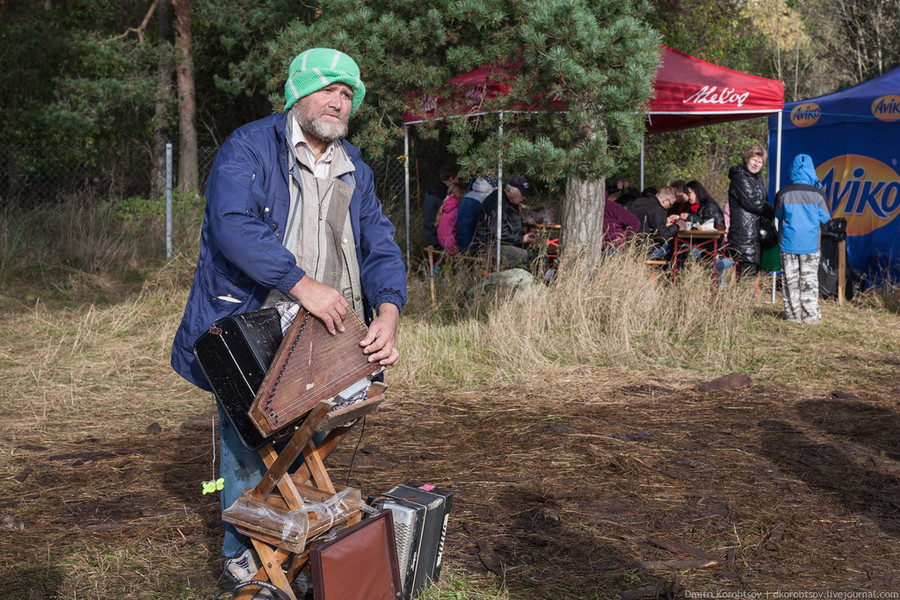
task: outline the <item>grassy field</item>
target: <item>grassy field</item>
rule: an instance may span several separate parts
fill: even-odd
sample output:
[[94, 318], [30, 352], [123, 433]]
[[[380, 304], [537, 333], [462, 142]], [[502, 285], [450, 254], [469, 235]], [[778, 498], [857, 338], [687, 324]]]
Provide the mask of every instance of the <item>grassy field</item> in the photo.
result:
[[[423, 267], [410, 272], [410, 300], [398, 335], [403, 361], [387, 373], [388, 401], [332, 458], [335, 478], [372, 494], [408, 479], [424, 480], [455, 491], [442, 582], [427, 594], [431, 599], [647, 598], [786, 591], [894, 592], [900, 589], [900, 329], [896, 292], [868, 293], [843, 304], [823, 303], [824, 324], [806, 327], [784, 322], [764, 279], [759, 295], [751, 285], [715, 290], [707, 271], [695, 267], [674, 286], [630, 255], [621, 255], [589, 268], [572, 257], [554, 282], [508, 296], [462, 301], [473, 277], [447, 270], [440, 274], [438, 303], [431, 303]], [[212, 598], [221, 586], [219, 498], [201, 494], [201, 482], [215, 476], [211, 398], [176, 376], [167, 365], [170, 346], [194, 271], [196, 223], [186, 222], [176, 236], [177, 255], [167, 262], [161, 255], [159, 228], [106, 209], [37, 210], [0, 221], [0, 398], [7, 410], [0, 426], [0, 597], [17, 599]], [[735, 372], [730, 384], [710, 387], [707, 383]]]

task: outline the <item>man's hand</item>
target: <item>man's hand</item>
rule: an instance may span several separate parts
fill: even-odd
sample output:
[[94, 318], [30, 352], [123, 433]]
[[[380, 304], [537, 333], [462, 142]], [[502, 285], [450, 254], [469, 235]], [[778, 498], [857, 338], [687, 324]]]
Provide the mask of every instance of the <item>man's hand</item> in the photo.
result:
[[349, 309], [346, 299], [336, 290], [315, 280], [307, 274], [297, 282], [289, 293], [299, 301], [306, 310], [323, 321], [330, 334], [335, 334], [335, 330], [344, 331], [343, 322]]
[[366, 336], [360, 343], [368, 357], [369, 362], [378, 362], [383, 366], [394, 365], [400, 360], [400, 354], [395, 345], [395, 338], [400, 316], [399, 308], [395, 304], [386, 302], [378, 306], [378, 314], [370, 325]]
[[525, 233], [523, 237], [523, 246], [527, 247], [531, 245], [534, 241], [536, 237], [535, 232], [531, 231]]

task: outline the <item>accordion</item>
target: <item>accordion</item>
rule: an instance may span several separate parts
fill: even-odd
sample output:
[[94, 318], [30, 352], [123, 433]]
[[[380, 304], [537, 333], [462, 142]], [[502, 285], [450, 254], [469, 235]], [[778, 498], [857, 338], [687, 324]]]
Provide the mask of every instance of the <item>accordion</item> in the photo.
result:
[[401, 586], [403, 593], [403, 600], [409, 600], [413, 591], [417, 569], [419, 565], [419, 553], [425, 520], [426, 508], [420, 504], [385, 496], [369, 497], [368, 504], [381, 511], [391, 512], [393, 516], [393, 523]]
[[437, 582], [441, 570], [443, 550], [448, 520], [452, 502], [452, 492], [417, 482], [409, 481], [395, 486], [386, 493], [370, 497], [367, 503], [380, 510], [390, 510], [393, 514], [394, 528], [401, 582], [404, 600], [409, 600], [420, 594], [423, 589]]

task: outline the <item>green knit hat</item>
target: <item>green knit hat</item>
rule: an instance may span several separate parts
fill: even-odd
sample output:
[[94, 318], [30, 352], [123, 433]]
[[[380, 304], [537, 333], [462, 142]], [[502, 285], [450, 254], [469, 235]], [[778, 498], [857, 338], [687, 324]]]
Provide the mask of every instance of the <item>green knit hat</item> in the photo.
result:
[[360, 77], [359, 67], [351, 57], [337, 50], [324, 48], [314, 48], [299, 54], [292, 62], [289, 69], [289, 76], [285, 85], [286, 111], [298, 100], [335, 82], [347, 84], [354, 90], [350, 114], [355, 113], [361, 104], [365, 95], [365, 87]]

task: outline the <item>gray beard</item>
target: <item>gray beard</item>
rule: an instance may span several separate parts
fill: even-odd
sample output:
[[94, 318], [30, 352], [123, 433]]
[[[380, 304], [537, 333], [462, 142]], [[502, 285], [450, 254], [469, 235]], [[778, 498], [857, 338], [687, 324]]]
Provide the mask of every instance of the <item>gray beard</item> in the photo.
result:
[[317, 116], [310, 119], [305, 119], [300, 110], [296, 110], [295, 115], [305, 135], [308, 135], [318, 140], [325, 142], [331, 142], [346, 137], [348, 130], [348, 124], [342, 121], [337, 123], [327, 123]]

